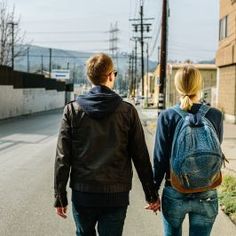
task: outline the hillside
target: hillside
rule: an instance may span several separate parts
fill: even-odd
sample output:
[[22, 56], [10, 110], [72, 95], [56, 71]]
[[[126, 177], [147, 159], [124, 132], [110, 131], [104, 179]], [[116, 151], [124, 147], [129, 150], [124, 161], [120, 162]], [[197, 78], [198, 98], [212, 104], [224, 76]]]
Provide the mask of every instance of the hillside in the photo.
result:
[[[85, 78], [85, 70], [84, 66], [86, 61], [93, 53], [85, 52], [73, 51], [57, 49], [52, 49], [52, 69], [57, 69], [61, 68], [64, 69], [68, 67], [72, 70], [77, 81], [83, 81]], [[29, 58], [30, 72], [37, 72], [42, 70], [42, 64], [44, 70], [48, 71], [49, 65], [49, 49], [44, 47], [34, 46], [31, 45], [29, 51]], [[128, 54], [118, 54], [118, 71], [120, 76], [124, 76], [124, 75], [128, 70], [128, 63], [129, 61]], [[27, 71], [27, 55], [25, 52], [23, 56], [16, 58], [15, 63], [15, 69], [22, 71]], [[149, 61], [149, 67], [152, 71], [156, 66], [156, 62]], [[140, 69], [140, 62], [138, 62], [138, 66]], [[117, 60], [114, 60], [115, 65]]]

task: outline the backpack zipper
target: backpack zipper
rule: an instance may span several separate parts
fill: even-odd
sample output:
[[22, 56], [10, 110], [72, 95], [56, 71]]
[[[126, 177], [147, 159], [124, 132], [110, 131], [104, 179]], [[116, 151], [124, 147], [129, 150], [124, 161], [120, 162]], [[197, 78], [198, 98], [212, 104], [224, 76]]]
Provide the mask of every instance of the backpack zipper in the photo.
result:
[[190, 186], [190, 185], [187, 174], [185, 174], [184, 177], [186, 181], [188, 186]]

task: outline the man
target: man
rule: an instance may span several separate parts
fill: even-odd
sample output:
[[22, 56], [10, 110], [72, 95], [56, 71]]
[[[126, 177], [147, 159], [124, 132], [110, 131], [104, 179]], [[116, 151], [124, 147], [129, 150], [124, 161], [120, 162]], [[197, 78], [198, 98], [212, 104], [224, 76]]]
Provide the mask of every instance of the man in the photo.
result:
[[55, 164], [55, 205], [57, 213], [61, 217], [66, 218], [66, 211], [68, 203], [66, 193], [66, 186], [70, 174], [70, 186], [72, 190], [72, 204], [73, 214], [76, 226], [76, 236], [87, 235], [96, 235], [95, 227], [96, 223], [99, 235], [121, 236], [122, 232], [128, 204], [129, 204], [129, 193], [131, 189], [132, 175], [132, 160], [137, 171], [145, 193], [146, 200], [150, 205], [146, 208], [156, 211], [159, 207], [159, 200], [154, 187], [152, 170], [141, 124], [136, 109], [130, 104], [123, 101], [121, 97], [111, 90], [114, 85], [116, 74], [111, 58], [105, 54], [100, 53], [90, 58], [87, 63], [87, 74], [89, 79], [94, 85], [87, 95], [79, 96], [77, 100], [66, 105], [59, 134], [57, 148]]

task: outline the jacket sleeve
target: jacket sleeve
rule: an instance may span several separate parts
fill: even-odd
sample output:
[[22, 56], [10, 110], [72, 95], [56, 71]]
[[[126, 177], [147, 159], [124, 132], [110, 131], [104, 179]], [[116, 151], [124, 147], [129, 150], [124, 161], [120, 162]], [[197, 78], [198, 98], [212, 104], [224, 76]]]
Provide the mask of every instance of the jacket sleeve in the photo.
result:
[[158, 118], [156, 135], [155, 139], [154, 152], [154, 157], [153, 161], [154, 165], [154, 180], [157, 191], [160, 187], [164, 177], [169, 168], [169, 158], [171, 150], [171, 145], [169, 142], [169, 136], [168, 123], [163, 112], [161, 112]]
[[68, 180], [70, 171], [70, 167], [71, 149], [72, 148], [71, 141], [70, 125], [69, 118], [69, 112], [68, 105], [67, 105], [64, 110], [63, 117], [61, 122], [61, 126], [59, 132], [56, 151], [55, 165], [54, 168], [54, 182], [55, 200], [54, 207], [64, 207], [68, 205], [66, 187]]
[[129, 137], [129, 152], [142, 185], [145, 195], [145, 197], [147, 202], [153, 202], [157, 200], [158, 196], [156, 192], [153, 180], [153, 173], [151, 164], [145, 140], [144, 133], [138, 114], [135, 108], [133, 107], [132, 106], [131, 117], [131, 127]]

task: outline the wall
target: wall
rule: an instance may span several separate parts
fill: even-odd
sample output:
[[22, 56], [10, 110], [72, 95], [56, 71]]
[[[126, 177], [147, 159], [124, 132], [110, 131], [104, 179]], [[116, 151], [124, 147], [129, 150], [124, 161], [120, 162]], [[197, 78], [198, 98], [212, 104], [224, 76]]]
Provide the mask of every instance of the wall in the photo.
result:
[[236, 106], [236, 78], [236, 65], [231, 65], [233, 66], [229, 66], [220, 68], [219, 73], [220, 80], [219, 81], [219, 92], [218, 105], [221, 110], [225, 113], [225, 118], [227, 118], [226, 120], [230, 122], [235, 123], [236, 117], [235, 113], [236, 114], [235, 110]]
[[3, 119], [32, 113], [50, 110], [63, 107], [65, 103], [65, 92], [67, 89], [65, 82], [52, 79], [46, 78], [42, 75], [29, 73], [24, 72], [14, 71], [9, 67], [5, 66], [0, 66], [0, 119]]
[[23, 114], [23, 90], [21, 89], [13, 89], [13, 86], [5, 85], [0, 85], [0, 119], [17, 116]]
[[51, 90], [47, 90], [43, 88], [20, 89], [16, 89], [10, 85], [0, 85], [0, 119], [3, 119], [32, 113], [50, 110], [63, 107], [65, 102], [65, 92], [63, 91]]
[[236, 2], [228, 0], [220, 0], [220, 19], [228, 15], [228, 26], [227, 24], [228, 32], [228, 36], [222, 40], [219, 41], [218, 49], [216, 55], [216, 63], [219, 68], [218, 71], [218, 88], [217, 86], [218, 92], [217, 99], [218, 107], [223, 111], [225, 116], [225, 120], [231, 123], [236, 123]]

